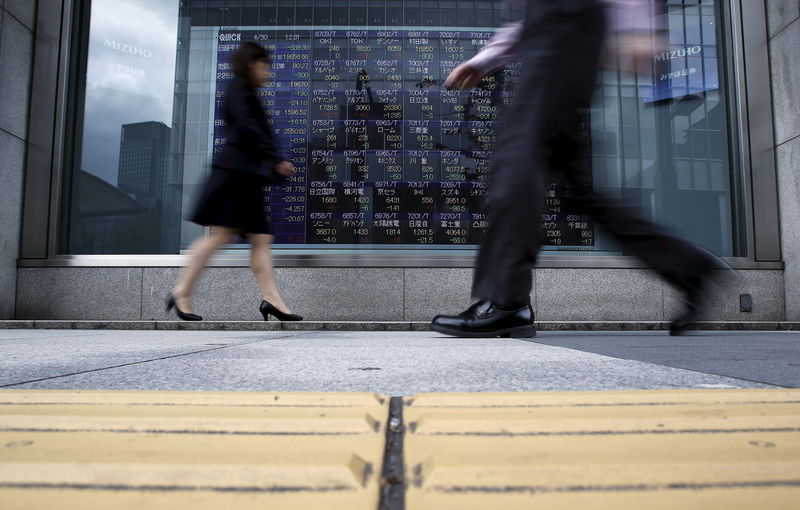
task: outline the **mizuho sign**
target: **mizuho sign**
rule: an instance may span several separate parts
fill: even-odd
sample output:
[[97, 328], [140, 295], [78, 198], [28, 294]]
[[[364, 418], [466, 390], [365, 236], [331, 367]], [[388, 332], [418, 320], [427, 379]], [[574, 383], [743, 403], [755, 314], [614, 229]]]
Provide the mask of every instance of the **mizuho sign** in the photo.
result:
[[105, 38], [104, 43], [104, 47], [112, 49], [123, 53], [127, 53], [145, 58], [150, 58], [153, 56], [152, 51], [146, 48], [139, 47], [131, 44]]
[[655, 62], [666, 62], [682, 58], [700, 56], [702, 52], [702, 48], [699, 44], [694, 46], [688, 47], [662, 53], [655, 55]]

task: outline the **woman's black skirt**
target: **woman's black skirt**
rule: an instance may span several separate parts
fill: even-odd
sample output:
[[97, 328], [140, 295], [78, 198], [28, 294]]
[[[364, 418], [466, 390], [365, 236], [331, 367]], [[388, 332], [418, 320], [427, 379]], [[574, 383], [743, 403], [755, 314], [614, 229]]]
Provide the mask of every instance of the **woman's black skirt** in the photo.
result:
[[268, 217], [266, 210], [269, 198], [268, 191], [263, 178], [243, 172], [231, 171], [213, 166], [211, 173], [202, 190], [192, 213], [187, 219], [199, 225], [228, 227], [241, 233], [264, 234], [271, 233]]

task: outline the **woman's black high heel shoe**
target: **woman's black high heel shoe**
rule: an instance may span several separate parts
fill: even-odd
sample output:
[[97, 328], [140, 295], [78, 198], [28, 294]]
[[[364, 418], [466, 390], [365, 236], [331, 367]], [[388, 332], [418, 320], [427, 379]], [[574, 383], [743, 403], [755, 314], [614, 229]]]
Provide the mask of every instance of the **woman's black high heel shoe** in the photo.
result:
[[302, 321], [304, 317], [294, 314], [287, 314], [280, 311], [273, 305], [265, 300], [262, 300], [261, 304], [259, 309], [263, 316], [265, 321], [269, 321], [269, 316], [272, 315], [280, 321]]
[[166, 312], [170, 312], [174, 308], [177, 315], [181, 320], [188, 321], [202, 321], [202, 317], [198, 315], [191, 313], [184, 313], [177, 307], [176, 302], [174, 295], [170, 291], [165, 298]]

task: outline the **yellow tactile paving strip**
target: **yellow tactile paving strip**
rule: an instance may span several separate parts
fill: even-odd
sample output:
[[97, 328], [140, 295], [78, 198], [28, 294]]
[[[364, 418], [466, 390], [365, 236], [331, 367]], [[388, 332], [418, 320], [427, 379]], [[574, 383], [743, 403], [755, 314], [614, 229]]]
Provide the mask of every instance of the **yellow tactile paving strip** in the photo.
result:
[[39, 508], [179, 509], [254, 508], [296, 509], [339, 508], [375, 510], [379, 500], [379, 482], [388, 413], [388, 399], [373, 394], [217, 392], [119, 392], [1, 391], [0, 396], [0, 506], [3, 510]]
[[[799, 509], [800, 496], [800, 390], [692, 390], [681, 391], [422, 394], [404, 399], [406, 510], [548, 509]], [[367, 393], [135, 392], [0, 391], [0, 506], [3, 510], [59, 508], [168, 509], [378, 509], [389, 398]]]
[[407, 510], [538, 509], [758, 509], [800, 509], [800, 390], [692, 390], [682, 391], [594, 392], [491, 394], [425, 394], [405, 399], [405, 462], [408, 485], [406, 504]]

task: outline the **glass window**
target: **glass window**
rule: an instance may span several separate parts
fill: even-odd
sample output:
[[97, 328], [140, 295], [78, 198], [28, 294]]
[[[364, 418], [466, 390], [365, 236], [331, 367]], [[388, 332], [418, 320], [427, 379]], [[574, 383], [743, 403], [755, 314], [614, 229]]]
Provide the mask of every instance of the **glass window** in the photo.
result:
[[[107, 0], [92, 3], [91, 21], [81, 127], [82, 137], [68, 183], [70, 187], [68, 237], [62, 240], [62, 248], [68, 253], [170, 253], [179, 250], [181, 182], [175, 178], [173, 158], [177, 152], [173, 113], [178, 35], [179, 1], [149, 0]], [[188, 5], [185, 14], [188, 20], [199, 23], [211, 9], [204, 13]]]
[[[273, 79], [260, 93], [282, 147], [299, 172], [286, 186], [272, 188], [264, 205], [275, 231], [277, 248], [291, 250], [324, 249], [472, 250], [487, 228], [483, 206], [494, 140], [495, 121], [512, 99], [519, 64], [490, 74], [471, 92], [446, 91], [442, 84], [451, 69], [485, 45], [505, 12], [500, 1], [421, 1], [306, 0], [302, 2], [255, 0], [100, 0], [92, 2], [84, 86], [80, 94], [75, 155], [65, 179], [64, 223], [59, 247], [62, 253], [170, 254], [180, 252], [205, 229], [184, 220], [215, 154], [225, 142], [226, 128], [222, 114], [223, 91], [230, 77], [229, 59], [241, 41], [257, 41], [273, 53]], [[583, 114], [585, 150], [582, 172], [587, 184], [638, 206], [643, 215], [722, 255], [737, 255], [734, 191], [740, 185], [732, 155], [730, 98], [726, 97], [719, 0], [669, 1], [660, 21], [669, 33], [670, 51], [653, 56], [654, 76], [637, 77], [602, 71], [595, 104]], [[587, 218], [569, 213], [568, 191], [553, 183], [543, 224], [548, 240], [546, 249], [599, 253], [618, 251], [615, 244]]]

